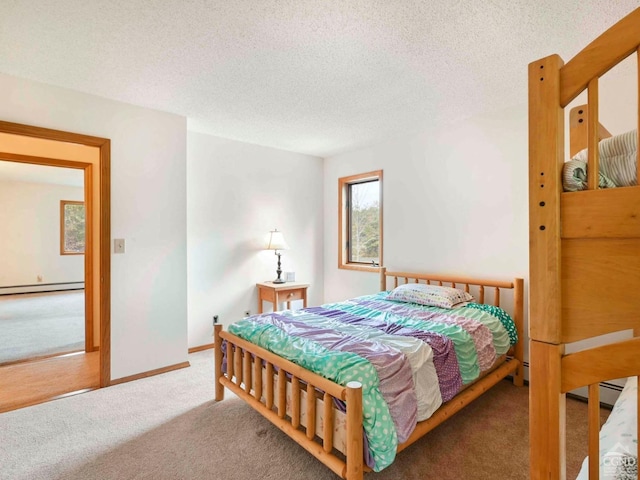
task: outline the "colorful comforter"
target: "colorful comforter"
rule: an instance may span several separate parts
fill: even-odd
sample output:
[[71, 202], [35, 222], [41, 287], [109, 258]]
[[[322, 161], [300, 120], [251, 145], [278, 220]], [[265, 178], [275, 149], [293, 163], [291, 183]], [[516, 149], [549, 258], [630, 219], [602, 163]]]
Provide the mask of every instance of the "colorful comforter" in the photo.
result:
[[346, 301], [294, 311], [277, 312], [252, 316], [230, 326], [230, 332], [343, 386], [354, 380], [363, 384], [363, 417], [367, 463], [375, 471], [382, 470], [394, 460], [398, 443], [406, 442], [417, 421], [427, 419], [442, 403], [451, 399], [467, 384], [477, 379], [481, 373], [491, 368], [499, 356], [504, 355], [517, 340], [516, 328], [508, 314], [498, 307], [472, 303], [450, 310], [387, 300], [388, 292], [383, 292]]

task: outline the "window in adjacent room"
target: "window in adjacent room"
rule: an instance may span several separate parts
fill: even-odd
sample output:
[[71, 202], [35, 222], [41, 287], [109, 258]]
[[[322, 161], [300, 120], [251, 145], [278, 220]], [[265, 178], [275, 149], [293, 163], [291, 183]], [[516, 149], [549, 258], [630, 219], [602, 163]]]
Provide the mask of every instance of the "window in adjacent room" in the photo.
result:
[[382, 170], [362, 174], [339, 178], [339, 268], [362, 270], [378, 269], [382, 261]]
[[61, 255], [65, 255], [84, 254], [85, 250], [85, 206], [83, 201], [75, 201], [61, 200], [60, 205], [60, 219], [61, 227], [60, 231], [61, 251]]

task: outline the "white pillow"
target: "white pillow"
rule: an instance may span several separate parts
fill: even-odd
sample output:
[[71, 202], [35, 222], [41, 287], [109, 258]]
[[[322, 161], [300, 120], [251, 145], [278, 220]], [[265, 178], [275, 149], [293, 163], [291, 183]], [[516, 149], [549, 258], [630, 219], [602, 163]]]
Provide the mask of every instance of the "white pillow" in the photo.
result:
[[450, 309], [457, 305], [474, 300], [473, 296], [463, 290], [450, 287], [423, 284], [419, 283], [408, 283], [399, 286], [392, 291], [387, 298], [390, 300], [404, 302]]

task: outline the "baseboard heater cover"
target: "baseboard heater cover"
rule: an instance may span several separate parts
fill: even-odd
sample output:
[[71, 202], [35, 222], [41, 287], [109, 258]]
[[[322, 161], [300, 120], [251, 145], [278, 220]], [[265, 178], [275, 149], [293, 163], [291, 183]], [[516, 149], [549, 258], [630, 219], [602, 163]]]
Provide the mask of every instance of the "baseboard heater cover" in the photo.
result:
[[78, 281], [76, 282], [67, 282], [45, 283], [41, 283], [26, 285], [0, 286], [0, 295], [8, 295], [28, 293], [40, 293], [60, 291], [84, 289], [84, 281]]

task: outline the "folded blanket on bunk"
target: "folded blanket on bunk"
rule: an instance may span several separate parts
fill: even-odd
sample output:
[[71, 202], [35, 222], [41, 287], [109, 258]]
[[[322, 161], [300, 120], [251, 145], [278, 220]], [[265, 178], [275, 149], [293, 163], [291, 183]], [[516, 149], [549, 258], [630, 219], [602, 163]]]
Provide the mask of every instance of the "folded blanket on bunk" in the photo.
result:
[[[638, 476], [638, 464], [637, 460], [638, 446], [637, 417], [637, 408], [638, 388], [637, 377], [630, 377], [627, 381], [623, 390], [615, 404], [610, 415], [600, 431], [600, 478], [604, 480], [636, 480]], [[588, 480], [588, 456], [584, 461], [577, 480]]]
[[426, 419], [443, 403], [454, 397], [465, 385], [477, 379], [482, 372], [490, 369], [498, 357], [505, 354], [517, 340], [515, 324], [506, 312], [498, 307], [471, 303], [459, 308], [448, 309], [387, 300], [388, 292], [300, 310], [269, 313], [249, 317], [231, 325], [230, 332], [341, 385], [355, 380], [363, 384], [363, 419], [369, 466], [377, 472], [389, 465], [395, 457], [397, 445], [407, 440], [417, 422]]
[[[599, 178], [599, 188], [610, 188], [637, 185], [637, 129], [623, 134], [604, 139], [599, 142], [599, 163], [600, 167]], [[564, 164], [563, 173], [563, 181], [564, 191], [577, 191], [587, 189], [587, 164], [588, 150], [584, 149], [576, 154], [573, 158]]]

